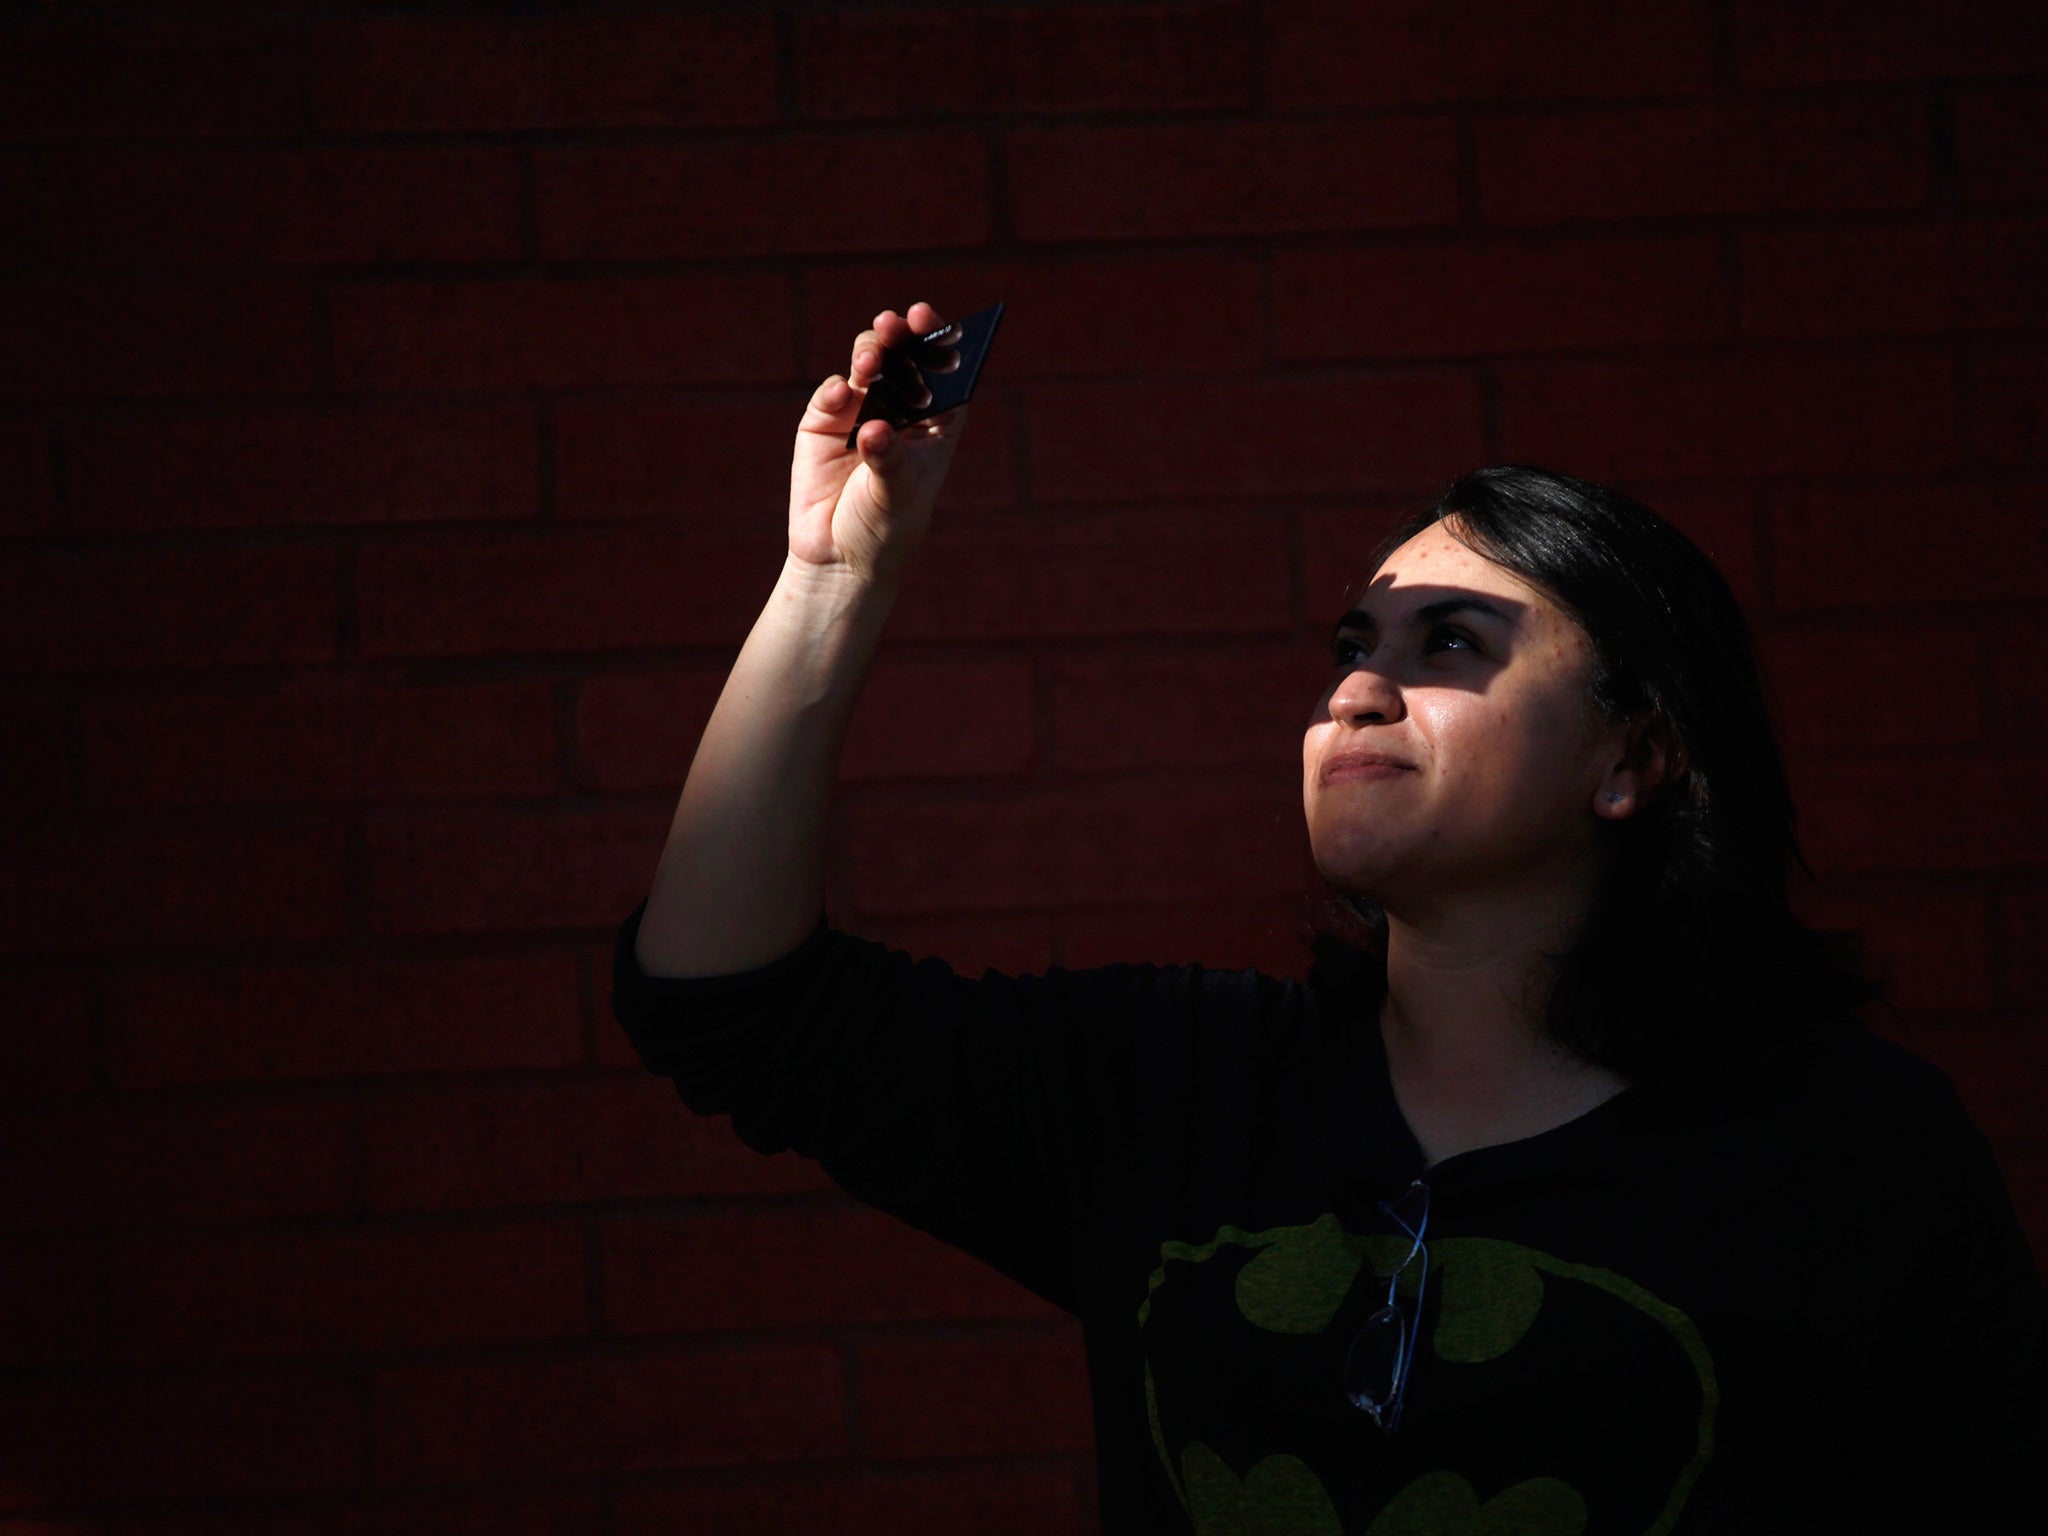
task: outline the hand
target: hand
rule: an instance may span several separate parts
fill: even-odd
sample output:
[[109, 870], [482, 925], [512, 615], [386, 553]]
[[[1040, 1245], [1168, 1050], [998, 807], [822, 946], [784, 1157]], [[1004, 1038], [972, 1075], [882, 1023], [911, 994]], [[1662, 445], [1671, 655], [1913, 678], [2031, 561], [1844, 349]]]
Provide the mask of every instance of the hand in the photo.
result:
[[[797, 431], [792, 464], [789, 534], [790, 555], [817, 567], [837, 566], [866, 577], [893, 577], [902, 569], [923, 537], [970, 408], [964, 405], [898, 430], [880, 419], [864, 422], [854, 449], [845, 444], [870, 386], [880, 377], [882, 347], [899, 347], [946, 324], [931, 304], [918, 302], [904, 315], [885, 310], [854, 342], [849, 376], [832, 375], [815, 390]], [[924, 373], [948, 372], [959, 365], [957, 346], [933, 345], [911, 358]]]

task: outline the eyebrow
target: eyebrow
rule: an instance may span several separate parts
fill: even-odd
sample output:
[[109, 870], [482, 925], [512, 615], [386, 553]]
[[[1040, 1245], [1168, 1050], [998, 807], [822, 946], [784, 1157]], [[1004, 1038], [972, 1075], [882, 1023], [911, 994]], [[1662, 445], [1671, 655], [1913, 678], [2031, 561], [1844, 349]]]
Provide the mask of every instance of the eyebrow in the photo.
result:
[[[1413, 611], [1412, 621], [1417, 624], [1427, 624], [1460, 611], [1476, 612], [1512, 626], [1514, 620], [1499, 608], [1478, 598], [1456, 597], [1424, 605]], [[1376, 631], [1379, 623], [1373, 614], [1362, 608], [1353, 608], [1339, 618], [1333, 628], [1333, 633], [1347, 628]]]

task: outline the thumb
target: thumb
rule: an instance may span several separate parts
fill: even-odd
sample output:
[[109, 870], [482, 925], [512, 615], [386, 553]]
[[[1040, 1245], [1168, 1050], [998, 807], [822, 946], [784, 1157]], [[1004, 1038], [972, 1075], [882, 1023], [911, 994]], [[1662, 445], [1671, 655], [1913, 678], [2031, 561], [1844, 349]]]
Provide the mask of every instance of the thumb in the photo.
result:
[[863, 425], [857, 441], [862, 458], [876, 474], [884, 474], [894, 467], [898, 457], [899, 436], [886, 421], [877, 420]]

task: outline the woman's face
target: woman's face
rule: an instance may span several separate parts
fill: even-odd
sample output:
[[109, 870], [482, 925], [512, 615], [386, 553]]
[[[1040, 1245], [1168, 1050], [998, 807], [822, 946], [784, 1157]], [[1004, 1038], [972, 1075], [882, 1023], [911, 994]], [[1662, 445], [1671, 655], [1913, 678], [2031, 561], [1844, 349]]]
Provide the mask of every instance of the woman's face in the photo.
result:
[[[1335, 633], [1330, 679], [1304, 738], [1304, 804], [1316, 865], [1335, 889], [1362, 894], [1396, 913], [1467, 892], [1525, 886], [1567, 873], [1592, 850], [1597, 818], [1626, 813], [1608, 793], [1633, 786], [1616, 775], [1626, 748], [1626, 730], [1603, 719], [1588, 698], [1594, 655], [1585, 633], [1541, 592], [1457, 541], [1441, 520], [1396, 549]], [[1361, 752], [1385, 758], [1379, 765], [1346, 768], [1341, 759]]]

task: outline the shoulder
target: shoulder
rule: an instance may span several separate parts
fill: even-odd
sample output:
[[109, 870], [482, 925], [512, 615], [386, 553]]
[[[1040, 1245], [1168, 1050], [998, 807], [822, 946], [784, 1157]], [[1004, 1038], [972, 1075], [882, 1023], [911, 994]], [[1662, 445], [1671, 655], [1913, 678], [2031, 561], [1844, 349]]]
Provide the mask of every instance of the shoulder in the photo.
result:
[[1811, 1094], [1888, 1107], [1947, 1106], [1958, 1102], [1952, 1080], [1938, 1066], [1905, 1045], [1878, 1033], [1860, 1018], [1845, 1015], [1818, 1021], [1812, 1026], [1796, 1081]]
[[1902, 1043], [1885, 1037], [1854, 1015], [1816, 1021], [1799, 1050], [1789, 1053], [1773, 1095], [1778, 1115], [1799, 1130], [1801, 1141], [1841, 1159], [1870, 1158], [1923, 1176], [1988, 1161], [1989, 1147], [1946, 1072]]

